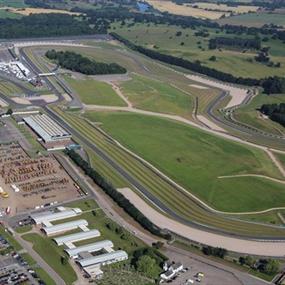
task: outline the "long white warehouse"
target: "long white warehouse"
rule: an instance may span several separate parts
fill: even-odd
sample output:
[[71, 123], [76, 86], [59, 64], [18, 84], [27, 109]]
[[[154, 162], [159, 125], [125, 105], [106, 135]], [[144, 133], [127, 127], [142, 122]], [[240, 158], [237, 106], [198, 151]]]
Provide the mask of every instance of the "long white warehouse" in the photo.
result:
[[128, 256], [126, 252], [121, 250], [117, 251], [112, 252], [96, 256], [90, 257], [83, 259], [77, 261], [80, 266], [84, 268], [84, 267], [94, 265], [104, 265], [113, 263], [125, 260], [129, 259], [128, 258]]
[[52, 226], [47, 227], [43, 227], [41, 230], [48, 236], [49, 236], [72, 230], [75, 229], [80, 228], [84, 231], [87, 229], [88, 223], [86, 220], [80, 219], [81, 220], [77, 220], [64, 223]]
[[81, 232], [63, 236], [57, 237], [53, 239], [59, 247], [60, 246], [64, 244], [67, 244], [81, 241], [93, 238], [98, 237], [100, 236], [100, 232], [98, 230], [94, 229], [95, 230], [90, 230], [85, 232]]
[[53, 213], [49, 212], [42, 213], [36, 214], [31, 214], [31, 218], [34, 222], [36, 224], [44, 224], [50, 222], [64, 219], [74, 217], [82, 213], [82, 210], [78, 208], [73, 208], [73, 209], [56, 212]]
[[69, 256], [70, 257], [74, 258], [78, 258], [78, 254], [82, 252], [87, 252], [91, 253], [94, 252], [99, 251], [105, 248], [111, 248], [114, 246], [112, 242], [109, 240], [104, 240], [102, 241], [101, 241], [85, 245], [69, 249], [65, 249], [65, 251]]
[[49, 117], [47, 115], [43, 114], [39, 114], [35, 115], [32, 115], [28, 117], [24, 117], [23, 119], [29, 127], [33, 129], [46, 143], [48, 142], [52, 142], [64, 139], [68, 139], [72, 137], [71, 136], [68, 132]]

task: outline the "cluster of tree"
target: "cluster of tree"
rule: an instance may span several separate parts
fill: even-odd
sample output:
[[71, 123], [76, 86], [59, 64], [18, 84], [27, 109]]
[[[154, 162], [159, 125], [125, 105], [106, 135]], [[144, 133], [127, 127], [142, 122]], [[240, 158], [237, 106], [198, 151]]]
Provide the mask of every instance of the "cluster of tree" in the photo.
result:
[[116, 63], [106, 64], [108, 63], [97, 62], [81, 55], [77, 53], [68, 51], [62, 51], [48, 50], [45, 54], [47, 58], [56, 62], [60, 66], [67, 69], [78, 72], [88, 75], [107, 74], [122, 74], [128, 72], [125, 68], [121, 66]]
[[225, 46], [228, 47], [235, 47], [243, 49], [255, 49], [259, 50], [261, 47], [261, 42], [259, 38], [254, 39], [236, 38], [238, 37], [233, 38], [225, 37], [217, 37], [209, 40], [209, 49], [214, 49]]
[[257, 260], [255, 259], [251, 256], [241, 256], [239, 259], [239, 263], [244, 266], [245, 265], [253, 269], [257, 270], [266, 274], [271, 275], [276, 274], [279, 270], [279, 264], [278, 260], [270, 259], [261, 259]]
[[205, 246], [202, 248], [202, 252], [206, 255], [209, 255], [217, 257], [224, 259], [224, 258], [227, 254], [227, 250], [223, 248], [207, 246]]
[[35, 14], [17, 19], [0, 19], [0, 38], [14, 38], [37, 37], [62, 36], [92, 34], [97, 33], [96, 29], [90, 27], [86, 21], [80, 21], [75, 17], [70, 15], [64, 14]]
[[277, 104], [265, 104], [261, 106], [260, 110], [263, 114], [267, 115], [270, 119], [279, 123], [283, 126], [285, 127], [285, 103], [280, 103], [279, 105]]
[[261, 85], [263, 88], [265, 93], [268, 94], [276, 94], [285, 93], [285, 78], [281, 78], [276, 76], [272, 77], [268, 77], [265, 81], [264, 79]]
[[146, 275], [147, 277], [155, 279], [159, 276], [159, 274], [162, 270], [161, 268], [163, 264], [167, 259], [164, 255], [163, 255], [157, 250], [153, 248], [145, 247], [147, 248], [142, 248], [135, 251], [133, 255], [133, 259], [131, 260], [131, 264], [134, 265], [137, 270], [138, 271]]
[[267, 94], [272, 94], [277, 93], [281, 93], [285, 92], [284, 78], [276, 77], [271, 77], [263, 79], [236, 77], [231, 74], [216, 70], [216, 69], [201, 65], [201, 63], [197, 61], [193, 62], [180, 58], [174, 56], [161, 53], [155, 50], [150, 49], [140, 46], [136, 45], [119, 35], [115, 33], [110, 33], [114, 38], [120, 41], [133, 50], [137, 51], [153, 59], [159, 60], [166, 63], [182, 67], [186, 69], [206, 75], [219, 80], [232, 83], [245, 85], [252, 86], [262, 86]]
[[155, 225], [147, 218], [127, 199], [119, 192], [115, 189], [116, 188], [100, 174], [94, 169], [90, 166], [88, 162], [83, 159], [80, 155], [73, 150], [66, 150], [65, 152], [84, 172], [87, 175], [107, 194], [122, 208], [133, 218], [142, 226], [153, 234], [169, 240], [171, 239], [171, 235], [163, 232], [160, 228]]

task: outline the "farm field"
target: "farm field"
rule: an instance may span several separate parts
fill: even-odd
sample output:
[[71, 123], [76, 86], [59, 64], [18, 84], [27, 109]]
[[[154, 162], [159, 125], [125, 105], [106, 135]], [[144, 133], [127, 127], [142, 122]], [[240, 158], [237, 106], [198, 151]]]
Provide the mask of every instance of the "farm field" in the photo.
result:
[[237, 14], [242, 13], [255, 12], [260, 8], [257, 6], [251, 6], [241, 5], [233, 6], [229, 6], [226, 4], [221, 4], [201, 2], [196, 2], [190, 5], [196, 7], [196, 6], [201, 9], [207, 10], [211, 10], [228, 12], [232, 12]]
[[[124, 113], [93, 113], [89, 112], [85, 114], [91, 120], [104, 123], [101, 127], [126, 146], [143, 157], [196, 195], [217, 209], [225, 211], [252, 211], [263, 208], [270, 208], [279, 203], [277, 199], [284, 199], [284, 185], [260, 178], [246, 177], [238, 177], [219, 179], [219, 176], [233, 175], [250, 173], [255, 174], [262, 174], [281, 178], [278, 172], [264, 153], [223, 140], [177, 123], [161, 119], [155, 119], [151, 117]], [[269, 186], [273, 192], [271, 194], [267, 191]], [[222, 166], [227, 164], [227, 160], [229, 163], [226, 169]], [[267, 199], [263, 198], [268, 195]]]
[[11, 8], [8, 10], [12, 13], [21, 14], [19, 15], [27, 16], [31, 14], [45, 14], [56, 13], [74, 15], [80, 15], [80, 13], [70, 12], [65, 10], [53, 9], [35, 8], [19, 8], [21, 9], [15, 8]]
[[285, 15], [281, 13], [248, 13], [250, 14], [236, 15], [218, 20], [219, 24], [223, 24], [240, 25], [242, 22], [242, 25], [250, 27], [262, 27], [263, 25], [271, 23], [275, 25], [279, 25], [285, 27]]
[[86, 77], [85, 79], [75, 79], [70, 76], [64, 76], [64, 79], [72, 88], [79, 96], [81, 100], [84, 104], [89, 104], [111, 106], [126, 106], [125, 102], [120, 98], [112, 88], [110, 84], [92, 79]]
[[217, 11], [209, 11], [201, 9], [194, 8], [190, 6], [183, 5], [179, 5], [171, 1], [165, 0], [147, 0], [145, 1], [156, 9], [162, 12], [168, 12], [168, 13], [180, 15], [185, 16], [190, 16], [198, 18], [207, 19], [212, 19], [210, 20], [218, 19], [224, 15], [228, 16], [230, 14], [229, 13]]
[[[255, 51], [249, 51], [243, 52], [238, 50], [222, 49], [209, 50], [208, 45], [209, 39], [222, 36], [229, 37], [236, 37], [236, 35], [225, 34], [219, 31], [212, 29], [205, 29], [209, 32], [209, 37], [202, 37], [194, 35], [197, 31], [189, 28], [183, 29], [177, 26], [156, 25], [148, 24], [149, 25], [138, 24], [128, 27], [122, 27], [118, 24], [114, 24], [111, 30], [125, 37], [136, 44], [144, 46], [148, 48], [154, 49], [160, 52], [183, 58], [192, 61], [199, 60], [201, 64], [225, 72], [230, 73], [236, 76], [248, 77], [250, 75], [256, 78], [261, 78], [274, 75], [280, 76], [285, 75], [285, 58], [284, 45], [281, 41], [275, 40], [268, 41], [264, 45], [270, 46], [270, 59], [274, 62], [281, 62], [281, 68], [271, 67], [254, 61]], [[213, 56], [217, 57], [215, 61], [209, 60]], [[176, 34], [181, 31], [181, 36]], [[249, 37], [244, 35], [243, 37]]]
[[[127, 173], [138, 180], [147, 190], [152, 195], [153, 195], [178, 215], [187, 219], [187, 221], [224, 230], [231, 233], [235, 232], [243, 235], [274, 236], [284, 235], [283, 229], [277, 228], [272, 228], [261, 225], [253, 224], [248, 228], [248, 224], [241, 221], [228, 220], [226, 216], [217, 215], [211, 211], [207, 210], [199, 205], [191, 196], [179, 190], [157, 175], [147, 166], [136, 159], [131, 155], [110, 141], [110, 139], [97, 130], [94, 125], [89, 123], [84, 120], [74, 112], [63, 112], [58, 108], [54, 108], [55, 111], [75, 129], [84, 136], [91, 143], [95, 144], [111, 158], [123, 167]], [[175, 200], [173, 199], [173, 195], [175, 195]]]
[[269, 96], [265, 94], [260, 94], [253, 98], [251, 102], [247, 105], [237, 109], [234, 114], [235, 119], [244, 123], [265, 131], [266, 132], [273, 133], [279, 135], [285, 135], [285, 128], [281, 125], [267, 118], [263, 118], [258, 110], [263, 104], [279, 104], [285, 102], [285, 98], [284, 94], [277, 95], [271, 95]]
[[131, 80], [121, 83], [121, 89], [123, 93], [132, 103], [134, 107], [141, 109], [164, 113], [174, 114], [178, 114], [187, 117], [191, 116], [191, 112], [192, 104], [191, 95], [178, 89], [171, 85], [161, 81], [153, 80], [147, 77], [143, 77], [138, 75], [133, 75]]

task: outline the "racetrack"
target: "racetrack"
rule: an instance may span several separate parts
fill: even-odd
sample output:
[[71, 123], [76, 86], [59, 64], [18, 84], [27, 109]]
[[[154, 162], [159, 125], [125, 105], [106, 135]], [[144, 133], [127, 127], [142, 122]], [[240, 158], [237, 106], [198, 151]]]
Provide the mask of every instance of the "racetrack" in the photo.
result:
[[280, 257], [285, 255], [285, 242], [271, 241], [265, 241], [249, 240], [226, 236], [221, 236], [221, 235], [189, 227], [163, 215], [149, 205], [134, 192], [127, 188], [118, 190], [132, 203], [149, 219], [160, 228], [167, 229], [179, 235], [196, 242], [216, 247], [224, 248], [230, 251], [247, 254], [258, 255], [263, 255], [273, 257]]

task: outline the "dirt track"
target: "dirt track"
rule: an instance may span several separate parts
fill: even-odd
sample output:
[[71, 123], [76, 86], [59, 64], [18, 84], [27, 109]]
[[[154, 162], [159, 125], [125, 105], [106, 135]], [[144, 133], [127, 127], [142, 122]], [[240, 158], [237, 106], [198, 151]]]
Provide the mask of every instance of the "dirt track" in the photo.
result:
[[138, 195], [128, 188], [118, 190], [132, 203], [149, 219], [155, 224], [161, 228], [165, 228], [171, 230], [171, 231], [180, 235], [183, 233], [184, 237], [194, 241], [209, 245], [215, 247], [221, 247], [231, 251], [247, 254], [257, 255], [276, 256], [285, 256], [285, 242], [266, 241], [262, 242], [262, 241], [249, 240], [225, 236], [221, 237], [221, 235], [189, 227], [167, 217], [160, 213], [150, 206], [142, 199]]

